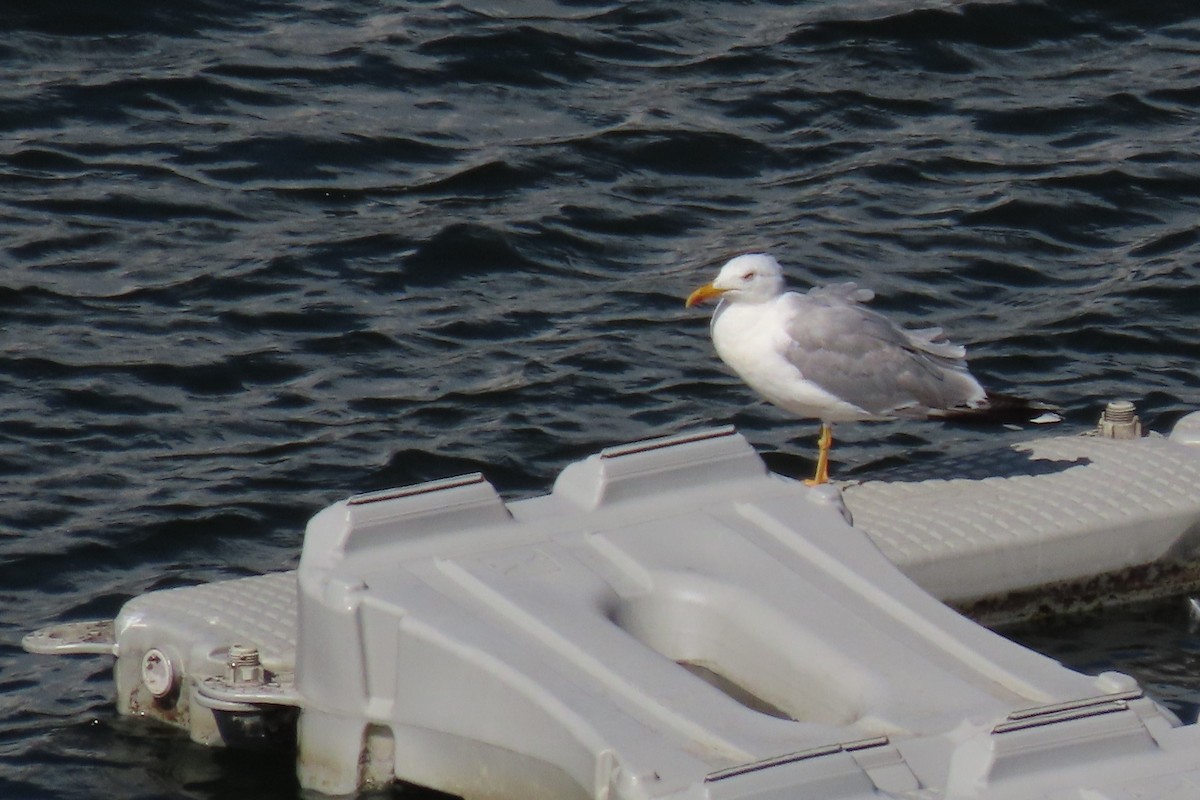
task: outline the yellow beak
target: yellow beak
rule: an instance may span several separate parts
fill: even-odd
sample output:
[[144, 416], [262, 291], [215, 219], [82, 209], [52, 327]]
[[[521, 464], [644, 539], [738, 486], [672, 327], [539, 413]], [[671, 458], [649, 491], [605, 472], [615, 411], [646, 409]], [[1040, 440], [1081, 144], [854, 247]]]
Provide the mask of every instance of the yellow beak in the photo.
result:
[[685, 303], [685, 307], [690, 308], [700, 303], [717, 298], [721, 297], [726, 290], [717, 288], [711, 283], [698, 288], [690, 294]]

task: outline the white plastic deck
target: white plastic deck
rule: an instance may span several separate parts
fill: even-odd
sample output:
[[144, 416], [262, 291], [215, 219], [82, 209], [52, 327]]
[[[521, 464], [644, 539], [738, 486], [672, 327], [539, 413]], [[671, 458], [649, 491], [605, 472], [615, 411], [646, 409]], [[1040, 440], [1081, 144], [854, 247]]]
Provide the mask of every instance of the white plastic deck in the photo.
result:
[[[1153, 435], [1128, 442], [1091, 436], [1051, 436], [973, 457], [938, 462], [925, 475], [898, 472], [842, 487], [856, 527], [868, 534], [888, 559], [934, 596], [993, 620], [1018, 618], [1040, 610], [1070, 610], [1093, 602], [1178, 593], [1193, 587], [1200, 576], [1194, 565], [1200, 545], [1196, 511], [1200, 502], [1200, 449], [1182, 443], [1194, 420], [1188, 419], [1171, 439]], [[1133, 575], [1130, 570], [1149, 565], [1156, 567]]]
[[[505, 504], [478, 475], [353, 498], [322, 511], [309, 525], [299, 571], [149, 594], [128, 603], [115, 623], [119, 708], [185, 726], [199, 742], [229, 742], [298, 716], [298, 771], [305, 787], [339, 795], [397, 778], [468, 797], [620, 800], [836, 797], [967, 798], [1200, 798], [1200, 734], [1156, 705], [1127, 676], [1082, 676], [975, 625], [935, 599], [963, 606], [1079, 585], [1098, 576], [1171, 575], [1177, 590], [1193, 568], [1200, 521], [1200, 417], [1188, 417], [1166, 438], [1050, 437], [949, 467], [951, 478], [900, 475], [817, 490], [769, 473], [747, 442], [729, 429], [612, 449], [567, 468], [549, 495]], [[256, 646], [263, 669], [226, 666], [235, 643]], [[27, 641], [31, 649], [72, 651], [47, 634]], [[91, 640], [78, 653], [104, 649]]]

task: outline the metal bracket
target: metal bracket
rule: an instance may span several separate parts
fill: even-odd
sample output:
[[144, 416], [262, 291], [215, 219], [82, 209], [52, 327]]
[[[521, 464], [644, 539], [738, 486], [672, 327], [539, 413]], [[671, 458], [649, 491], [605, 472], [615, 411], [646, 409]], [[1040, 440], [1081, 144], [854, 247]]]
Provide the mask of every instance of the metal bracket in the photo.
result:
[[118, 656], [118, 649], [115, 637], [114, 625], [113, 621], [87, 621], [64, 623], [40, 629], [23, 637], [22, 646], [27, 652], [46, 655], [85, 654]]
[[302, 706], [302, 697], [295, 687], [294, 678], [290, 673], [273, 674], [261, 683], [249, 684], [239, 684], [233, 683], [223, 676], [208, 677], [197, 684], [196, 700], [200, 705], [217, 710], [227, 710], [230, 705], [245, 706], [272, 705], [298, 707]]

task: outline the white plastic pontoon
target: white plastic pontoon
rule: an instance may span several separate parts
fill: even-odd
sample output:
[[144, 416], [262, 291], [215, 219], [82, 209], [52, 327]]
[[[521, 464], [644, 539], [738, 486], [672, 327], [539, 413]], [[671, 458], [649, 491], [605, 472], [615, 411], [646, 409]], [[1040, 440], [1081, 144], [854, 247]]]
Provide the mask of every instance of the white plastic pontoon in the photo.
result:
[[1085, 676], [1008, 641], [949, 609], [941, 599], [995, 613], [1027, 613], [1047, 586], [1162, 591], [1153, 585], [1131, 586], [1131, 575], [1168, 575], [1175, 592], [1194, 584], [1200, 514], [1200, 416], [1190, 416], [1167, 438], [1052, 437], [1015, 447], [953, 479], [892, 478], [817, 490], [769, 472], [745, 439], [728, 428], [605, 450], [564, 470], [550, 494], [506, 504], [480, 474], [355, 497], [325, 509], [310, 522], [298, 571], [146, 594], [127, 603], [111, 629], [94, 623], [53, 627], [25, 639], [31, 651], [115, 653], [118, 709], [184, 726], [198, 742], [230, 744], [296, 732], [301, 785], [332, 795], [400, 779], [467, 797], [713, 800], [797, 798], [1071, 798], [1200, 797], [1200, 727], [1182, 724], [1124, 675]]

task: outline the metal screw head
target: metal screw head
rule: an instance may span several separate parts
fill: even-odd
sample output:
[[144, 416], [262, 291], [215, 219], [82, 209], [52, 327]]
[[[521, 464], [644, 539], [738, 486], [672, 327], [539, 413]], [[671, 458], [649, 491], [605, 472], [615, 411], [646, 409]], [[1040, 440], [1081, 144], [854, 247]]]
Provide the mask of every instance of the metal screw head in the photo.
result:
[[1116, 400], [1108, 403], [1099, 420], [1097, 430], [1100, 436], [1115, 439], [1136, 439], [1141, 437], [1142, 433], [1141, 424], [1136, 412], [1136, 406], [1129, 400]]
[[258, 649], [254, 645], [239, 643], [229, 645], [227, 663], [227, 681], [232, 685], [240, 685], [259, 684], [263, 682], [263, 673]]
[[1108, 403], [1104, 411], [1104, 418], [1110, 422], [1117, 423], [1131, 422], [1135, 415], [1135, 406], [1130, 400], [1115, 400]]

